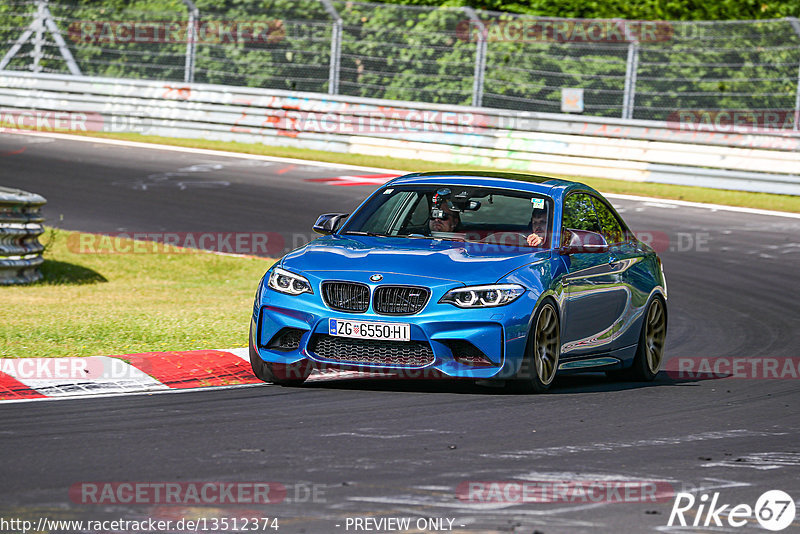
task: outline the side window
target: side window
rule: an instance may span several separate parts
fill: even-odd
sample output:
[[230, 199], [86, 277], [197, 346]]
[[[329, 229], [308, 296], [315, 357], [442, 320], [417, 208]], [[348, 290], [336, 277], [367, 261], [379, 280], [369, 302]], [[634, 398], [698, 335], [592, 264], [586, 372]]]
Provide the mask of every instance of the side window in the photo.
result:
[[569, 228], [596, 232], [600, 232], [595, 213], [594, 207], [592, 201], [591, 196], [581, 193], [569, 195], [564, 202], [562, 228]]
[[378, 233], [389, 233], [394, 224], [398, 213], [414, 194], [410, 192], [398, 192], [386, 199], [381, 206], [377, 208], [363, 224], [361, 229], [362, 231]]
[[605, 203], [595, 197], [593, 201], [595, 209], [601, 228], [601, 233], [609, 244], [620, 243], [625, 241], [625, 234], [621, 225], [618, 219]]
[[417, 203], [410, 215], [409, 225], [414, 226], [421, 226], [427, 223], [431, 212], [430, 199], [427, 195], [421, 195], [419, 199], [417, 199]]

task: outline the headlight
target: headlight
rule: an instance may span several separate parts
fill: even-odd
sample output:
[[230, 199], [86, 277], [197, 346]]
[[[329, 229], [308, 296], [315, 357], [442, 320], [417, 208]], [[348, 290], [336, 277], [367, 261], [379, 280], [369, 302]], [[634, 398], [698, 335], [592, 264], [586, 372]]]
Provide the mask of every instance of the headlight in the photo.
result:
[[304, 293], [313, 293], [310, 283], [305, 277], [295, 274], [281, 268], [276, 267], [271, 274], [267, 285], [272, 289], [281, 293], [292, 295], [298, 295]]
[[461, 308], [469, 308], [492, 307], [502, 306], [510, 303], [517, 299], [525, 292], [525, 288], [516, 284], [497, 284], [493, 285], [474, 286], [454, 289], [447, 292], [439, 301], [439, 303], [449, 303]]

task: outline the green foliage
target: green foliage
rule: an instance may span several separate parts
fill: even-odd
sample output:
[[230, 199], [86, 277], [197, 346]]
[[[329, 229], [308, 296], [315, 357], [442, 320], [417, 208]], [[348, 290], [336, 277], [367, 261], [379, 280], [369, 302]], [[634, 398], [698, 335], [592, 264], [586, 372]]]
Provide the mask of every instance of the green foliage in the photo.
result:
[[747, 20], [779, 18], [793, 16], [800, 17], [800, 3], [795, 0], [719, 0], [711, 2], [702, 0], [530, 0], [518, 1], [498, 0], [381, 0], [388, 3], [425, 6], [459, 6], [468, 5], [477, 9], [509, 12], [550, 17], [605, 18], [618, 18], [642, 20]]
[[[541, 19], [511, 15], [508, 10], [546, 17], [607, 17], [569, 24], [570, 33], [592, 25], [622, 27], [606, 19], [614, 17], [643, 20], [671, 20], [660, 25], [657, 40], [643, 40], [638, 49], [634, 118], [668, 120], [677, 109], [793, 109], [797, 85], [797, 72], [800, 61], [800, 40], [788, 20], [772, 18], [800, 14], [800, 1], [737, 0], [703, 3], [693, 0], [584, 1], [572, 0], [530, 0], [505, 3], [500, 0], [409, 0], [379, 4], [331, 0], [343, 22], [339, 93], [343, 95], [451, 104], [472, 104], [475, 65], [478, 48], [476, 34], [469, 32], [469, 17], [460, 5], [507, 11], [479, 14], [489, 29], [482, 106], [525, 111], [560, 112], [562, 88], [583, 88], [586, 114], [619, 118], [622, 112], [628, 57], [632, 49], [624, 40], [566, 38], [557, 40], [548, 35], [520, 38], [507, 33], [512, 24], [541, 24]], [[268, 29], [261, 39], [227, 38], [221, 33], [204, 33], [196, 46], [194, 82], [328, 93], [334, 20], [320, 0], [194, 0], [201, 13], [201, 28], [259, 24]], [[116, 39], [82, 39], [84, 24], [132, 22], [186, 25], [187, 9], [181, 0], [66, 0], [49, 5], [80, 67], [86, 75], [179, 81], [183, 80], [187, 42], [172, 38], [154, 42], [133, 42]], [[0, 5], [0, 41], [12, 43], [32, 20], [34, 4], [14, 1]], [[41, 65], [44, 72], [68, 72], [55, 45], [47, 43]], [[29, 70], [33, 45], [27, 44], [8, 66], [13, 70]], [[708, 23], [682, 22], [691, 19], [770, 19]]]
[[471, 104], [472, 80], [475, 58], [475, 45], [458, 39], [453, 30], [465, 15], [459, 10], [442, 9], [434, 10], [411, 10], [386, 6], [378, 9], [374, 5], [335, 1], [335, 5], [343, 20], [344, 28], [341, 92], [347, 95], [458, 104]]

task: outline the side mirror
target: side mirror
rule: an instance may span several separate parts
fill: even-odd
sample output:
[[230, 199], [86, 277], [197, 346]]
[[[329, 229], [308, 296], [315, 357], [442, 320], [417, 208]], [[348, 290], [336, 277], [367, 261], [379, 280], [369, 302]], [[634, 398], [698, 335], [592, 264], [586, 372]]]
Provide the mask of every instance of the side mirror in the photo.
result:
[[314, 232], [325, 235], [329, 235], [334, 233], [338, 227], [340, 222], [348, 217], [350, 214], [336, 213], [330, 213], [328, 214], [323, 214], [318, 217], [312, 228]]
[[559, 249], [560, 254], [564, 255], [568, 255], [576, 253], [603, 253], [609, 251], [608, 243], [602, 235], [596, 232], [568, 228], [561, 231], [565, 233], [565, 238], [562, 242], [566, 241], [568, 243]]

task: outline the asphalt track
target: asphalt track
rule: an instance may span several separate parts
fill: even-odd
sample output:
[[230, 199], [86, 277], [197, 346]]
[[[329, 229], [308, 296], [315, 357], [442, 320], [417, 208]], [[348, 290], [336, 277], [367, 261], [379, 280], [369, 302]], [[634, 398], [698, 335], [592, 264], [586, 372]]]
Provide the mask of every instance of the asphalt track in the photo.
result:
[[[743, 528], [667, 528], [673, 497], [657, 502], [478, 503], [459, 499], [456, 489], [471, 481], [663, 481], [674, 491], [719, 492], [719, 503], [754, 505], [764, 491], [781, 488], [800, 501], [800, 427], [798, 378], [698, 380], [661, 373], [653, 384], [613, 382], [599, 375], [559, 379], [548, 395], [516, 396], [470, 384], [434, 381], [332, 380], [292, 389], [264, 385], [248, 388], [0, 405], [0, 518], [117, 519], [277, 516], [282, 532], [355, 532], [352, 518], [411, 518], [411, 533], [420, 518], [452, 518], [452, 532], [737, 532]], [[48, 221], [62, 228], [98, 232], [127, 231], [274, 231], [288, 240], [304, 236], [318, 213], [351, 210], [373, 187], [339, 187], [309, 180], [355, 174], [337, 167], [302, 166], [13, 135], [0, 135], [0, 184], [44, 194]], [[666, 353], [671, 359], [708, 357], [797, 358], [800, 344], [800, 220], [668, 205], [655, 202], [614, 201], [633, 230], [653, 233], [662, 252], [668, 282], [670, 322]], [[68, 488], [80, 482], [277, 481], [288, 488], [287, 499], [275, 504], [210, 507], [140, 504], [91, 505], [71, 501]], [[698, 515], [697, 505], [685, 515], [690, 522]], [[800, 531], [798, 518], [785, 532]], [[307, 487], [317, 489], [316, 498], [308, 498]], [[760, 529], [752, 518], [745, 529]]]

